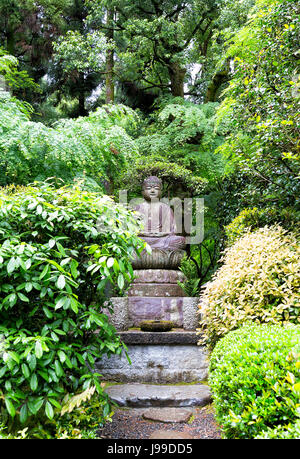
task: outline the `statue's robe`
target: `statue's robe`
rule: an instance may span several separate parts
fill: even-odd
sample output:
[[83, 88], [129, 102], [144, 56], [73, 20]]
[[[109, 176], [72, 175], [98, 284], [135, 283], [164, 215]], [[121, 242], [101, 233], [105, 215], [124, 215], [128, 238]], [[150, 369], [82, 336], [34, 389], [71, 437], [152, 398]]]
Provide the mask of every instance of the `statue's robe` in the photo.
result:
[[143, 233], [139, 236], [148, 243], [152, 248], [156, 249], [173, 250], [184, 249], [185, 245], [185, 238], [175, 234], [177, 230], [173, 212], [170, 206], [162, 202], [155, 202], [155, 203], [144, 201], [135, 208], [136, 211], [140, 213], [144, 228]]

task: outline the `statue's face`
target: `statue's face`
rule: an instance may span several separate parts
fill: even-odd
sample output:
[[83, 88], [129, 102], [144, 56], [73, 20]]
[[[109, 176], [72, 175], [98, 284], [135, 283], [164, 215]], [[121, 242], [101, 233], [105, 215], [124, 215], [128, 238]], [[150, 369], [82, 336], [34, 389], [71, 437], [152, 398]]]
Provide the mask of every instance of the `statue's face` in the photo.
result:
[[148, 200], [160, 199], [162, 192], [161, 186], [157, 183], [152, 183], [154, 184], [148, 183], [150, 184], [145, 184], [143, 187], [142, 193], [145, 199]]

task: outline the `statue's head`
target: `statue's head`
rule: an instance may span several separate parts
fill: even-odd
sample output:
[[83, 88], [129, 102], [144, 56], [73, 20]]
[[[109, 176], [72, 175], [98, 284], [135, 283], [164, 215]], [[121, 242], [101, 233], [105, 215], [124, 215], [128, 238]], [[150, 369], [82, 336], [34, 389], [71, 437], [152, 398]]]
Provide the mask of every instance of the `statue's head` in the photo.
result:
[[142, 190], [143, 197], [147, 200], [159, 199], [161, 197], [162, 193], [162, 183], [161, 179], [155, 176], [149, 176], [144, 180]]

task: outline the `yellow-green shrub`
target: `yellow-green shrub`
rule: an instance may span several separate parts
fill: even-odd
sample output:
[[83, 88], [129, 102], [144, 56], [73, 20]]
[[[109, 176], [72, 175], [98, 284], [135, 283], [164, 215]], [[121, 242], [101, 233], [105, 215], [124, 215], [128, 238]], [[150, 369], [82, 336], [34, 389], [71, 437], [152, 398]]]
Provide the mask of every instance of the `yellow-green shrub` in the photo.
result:
[[226, 241], [226, 245], [229, 246], [234, 243], [249, 230], [253, 231], [266, 225], [273, 225], [279, 222], [287, 229], [290, 230], [296, 225], [299, 220], [299, 213], [290, 207], [283, 209], [278, 209], [274, 207], [267, 207], [259, 210], [256, 206], [252, 208], [245, 208], [225, 227]]
[[296, 233], [289, 233], [278, 226], [260, 228], [253, 233], [248, 232], [230, 247], [225, 250], [222, 260], [223, 264], [204, 291], [200, 308], [202, 316], [200, 324], [203, 335], [202, 341], [212, 348], [218, 340], [228, 332], [237, 328], [247, 321], [252, 321], [258, 323], [283, 323], [287, 322], [300, 323], [300, 248]]

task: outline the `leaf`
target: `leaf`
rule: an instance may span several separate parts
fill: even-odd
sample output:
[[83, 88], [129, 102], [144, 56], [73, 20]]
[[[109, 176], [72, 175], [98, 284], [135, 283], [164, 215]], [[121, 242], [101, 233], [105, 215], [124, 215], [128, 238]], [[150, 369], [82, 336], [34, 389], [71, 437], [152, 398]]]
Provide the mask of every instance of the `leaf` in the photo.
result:
[[40, 342], [41, 341], [36, 341], [35, 346], [35, 354], [37, 358], [41, 358], [43, 354], [43, 351], [42, 346]]
[[54, 413], [51, 403], [48, 401], [46, 401], [45, 408], [45, 413], [46, 415], [50, 420], [53, 419], [54, 415]]
[[7, 265], [7, 270], [8, 274], [10, 274], [15, 270], [16, 266], [16, 259], [13, 257], [12, 257]]
[[27, 359], [29, 366], [32, 372], [36, 367], [36, 356], [33, 354], [28, 354]]
[[65, 250], [62, 245], [58, 242], [56, 242], [56, 245], [60, 253], [65, 257], [66, 257], [66, 253]]
[[59, 377], [63, 376], [64, 372], [60, 363], [58, 360], [55, 360], [54, 364], [55, 370], [56, 373], [58, 377]]
[[72, 310], [76, 313], [78, 313], [78, 302], [72, 297], [70, 298], [71, 306]]
[[70, 267], [71, 269], [72, 276], [76, 279], [78, 277], [78, 273], [77, 269], [78, 263], [76, 260], [72, 259]]
[[106, 263], [108, 268], [111, 268], [113, 266], [114, 262], [114, 258], [113, 257], [109, 257], [111, 258], [108, 258], [107, 263]]
[[118, 286], [120, 289], [121, 291], [124, 287], [124, 277], [122, 273], [121, 272], [118, 276], [118, 281], [117, 279]]
[[36, 374], [35, 373], [33, 374], [32, 375], [30, 379], [30, 387], [32, 391], [35, 391], [37, 389], [38, 385], [38, 379]]
[[65, 276], [61, 274], [58, 279], [56, 284], [58, 288], [62, 290], [65, 286], [66, 282], [65, 281]]
[[16, 411], [12, 401], [10, 400], [12, 399], [6, 398], [5, 399], [5, 403], [7, 410], [11, 417], [14, 417], [16, 413]]
[[43, 270], [39, 278], [39, 280], [43, 279], [46, 275], [47, 274], [49, 269], [49, 265], [46, 265]]
[[22, 372], [25, 378], [29, 378], [30, 374], [30, 372], [28, 367], [24, 362], [21, 366]]
[[26, 403], [22, 405], [20, 412], [20, 422], [23, 423], [27, 420], [28, 416], [28, 412], [27, 403]]
[[38, 398], [40, 399], [36, 399], [29, 401], [28, 402], [28, 407], [31, 413], [34, 415], [37, 413], [43, 404], [44, 403], [44, 399], [42, 398]]
[[28, 296], [27, 298], [24, 294], [21, 293], [19, 293], [17, 294], [21, 301], [25, 302], [29, 302]]
[[50, 239], [48, 243], [50, 249], [54, 247], [56, 243], [57, 242], [53, 239]]

